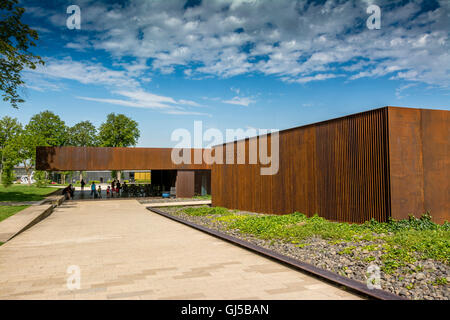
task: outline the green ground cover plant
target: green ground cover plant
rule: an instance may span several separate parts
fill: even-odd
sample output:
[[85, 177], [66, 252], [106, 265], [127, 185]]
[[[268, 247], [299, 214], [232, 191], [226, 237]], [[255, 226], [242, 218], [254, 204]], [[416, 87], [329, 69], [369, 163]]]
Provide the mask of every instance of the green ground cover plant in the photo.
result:
[[[364, 259], [368, 262], [375, 260], [371, 252], [382, 249], [381, 259], [383, 263], [382, 270], [387, 273], [391, 273], [400, 268], [421, 259], [431, 259], [448, 264], [450, 263], [450, 224], [447, 222], [442, 225], [434, 224], [428, 212], [419, 219], [412, 216], [408, 219], [397, 221], [392, 219], [382, 223], [372, 220], [362, 224], [341, 223], [329, 221], [316, 215], [309, 217], [300, 213], [296, 213], [285, 215], [268, 215], [238, 214], [234, 211], [219, 207], [183, 208], [184, 213], [195, 216], [205, 216], [225, 223], [227, 228], [238, 230], [242, 233], [249, 234], [265, 240], [279, 240], [299, 245], [299, 247], [306, 246], [308, 238], [317, 237], [327, 240], [332, 244], [345, 243], [352, 243], [338, 254], [353, 256], [357, 244], [361, 242], [361, 249], [366, 255]], [[363, 241], [378, 241], [381, 245], [363, 245]]]
[[228, 209], [220, 207], [195, 207], [191, 208], [186, 208], [184, 211], [186, 214], [194, 216], [212, 216], [219, 215], [221, 216], [225, 215], [229, 215], [233, 214]]
[[207, 200], [211, 200], [211, 195], [197, 195], [192, 198], [194, 199], [198, 199]]
[[0, 222], [21, 211], [30, 206], [0, 206]]

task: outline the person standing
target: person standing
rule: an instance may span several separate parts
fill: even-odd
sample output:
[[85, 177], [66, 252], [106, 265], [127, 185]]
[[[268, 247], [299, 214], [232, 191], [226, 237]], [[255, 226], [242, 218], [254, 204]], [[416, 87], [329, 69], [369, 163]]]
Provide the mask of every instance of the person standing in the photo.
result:
[[101, 191], [102, 191], [101, 186], [100, 184], [98, 187], [98, 197], [101, 198], [102, 198]]
[[95, 196], [93, 197], [96, 198], [96, 186], [94, 180], [91, 185], [91, 196]]
[[120, 190], [121, 186], [120, 181], [117, 181], [116, 186], [117, 193], [120, 197]]
[[81, 185], [81, 191], [84, 191], [84, 187], [86, 183], [85, 182], [83, 178], [80, 183]]

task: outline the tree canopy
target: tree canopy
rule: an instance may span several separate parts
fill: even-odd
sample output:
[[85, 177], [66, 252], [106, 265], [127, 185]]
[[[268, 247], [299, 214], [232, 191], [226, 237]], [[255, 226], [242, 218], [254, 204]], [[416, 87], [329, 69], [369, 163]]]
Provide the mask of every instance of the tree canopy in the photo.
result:
[[21, 18], [26, 9], [17, 6], [19, 0], [2, 0], [0, 3], [0, 88], [4, 101], [8, 102], [15, 108], [24, 101], [19, 95], [18, 90], [24, 83], [21, 74], [22, 70], [26, 68], [35, 69], [37, 64], [44, 64], [43, 60], [29, 51], [30, 47], [33, 47], [38, 39], [38, 33], [27, 25], [21, 22]]
[[117, 114], [112, 113], [107, 116], [107, 120], [101, 125], [99, 130], [89, 121], [82, 121], [68, 128], [63, 120], [57, 115], [50, 111], [46, 110], [32, 116], [29, 122], [24, 128], [17, 119], [6, 116], [0, 119], [0, 178], [5, 186], [10, 185], [15, 178], [14, 172], [14, 166], [21, 165], [27, 172], [29, 184], [31, 175], [36, 163], [36, 146], [64, 146], [68, 145], [77, 146], [127, 147], [136, 145], [140, 134], [137, 122], [122, 114]]
[[0, 179], [3, 181], [5, 177], [3, 173], [6, 169], [6, 180], [10, 181], [12, 168], [16, 163], [16, 159], [11, 159], [10, 154], [10, 146], [18, 135], [21, 134], [22, 126], [16, 118], [12, 118], [8, 116], [4, 116], [0, 121]]
[[31, 170], [35, 167], [36, 157], [36, 147], [40, 145], [40, 139], [32, 130], [26, 129], [21, 131], [21, 133], [14, 137], [5, 149], [6, 156], [9, 167], [11, 167], [20, 163], [23, 165], [27, 173], [28, 177], [29, 185], [30, 183]]
[[67, 145], [74, 146], [98, 146], [99, 144], [96, 127], [89, 121], [83, 121], [76, 124], [68, 129], [68, 140]]
[[1, 119], [0, 120], [0, 149], [3, 149], [9, 141], [13, 138], [18, 134], [19, 134], [22, 128], [22, 126], [17, 119], [18, 118], [12, 118], [8, 116], [6, 116]]
[[28, 123], [25, 128], [29, 133], [35, 135], [37, 138], [40, 146], [62, 146], [66, 144], [69, 138], [68, 137], [67, 128], [64, 121], [57, 115], [50, 111], [46, 110], [37, 114], [32, 117]]
[[140, 133], [137, 122], [128, 117], [123, 114], [116, 114], [112, 113], [107, 116], [107, 121], [100, 126], [99, 135], [101, 146], [108, 147], [127, 147], [136, 145], [139, 137], [140, 137]]

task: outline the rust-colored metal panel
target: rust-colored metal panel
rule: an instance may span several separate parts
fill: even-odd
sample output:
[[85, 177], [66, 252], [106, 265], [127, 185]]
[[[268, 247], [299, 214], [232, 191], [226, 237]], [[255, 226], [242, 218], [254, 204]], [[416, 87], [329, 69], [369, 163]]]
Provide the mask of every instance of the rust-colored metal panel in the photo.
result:
[[446, 111], [426, 110], [421, 110], [422, 120], [422, 136], [424, 179], [424, 208], [429, 211], [437, 223], [443, 223], [450, 220], [450, 112]]
[[192, 198], [195, 194], [195, 171], [180, 170], [177, 172], [176, 185], [176, 191], [177, 197], [186, 198]]
[[36, 169], [41, 170], [63, 171], [70, 170], [76, 171], [119, 170], [146, 170], [150, 169], [159, 170], [166, 170], [175, 169], [185, 170], [208, 169], [212, 167], [203, 161], [201, 164], [194, 164], [194, 149], [189, 149], [191, 156], [191, 164], [174, 164], [171, 159], [172, 148], [118, 148], [96, 147], [37, 147], [36, 152]]
[[[331, 220], [354, 222], [363, 222], [372, 218], [385, 222], [389, 215], [387, 198], [389, 193], [387, 176], [388, 172], [387, 141], [387, 107], [371, 111], [301, 127], [281, 131], [279, 135], [280, 157], [278, 173], [269, 177], [260, 174], [261, 165], [243, 164], [212, 165], [213, 186], [220, 185], [218, 190], [213, 189], [213, 205], [264, 213], [284, 214], [296, 211], [310, 215], [317, 214]], [[248, 154], [248, 143], [246, 150]]]
[[450, 142], [450, 126], [449, 111], [441, 110], [417, 109], [389, 107], [389, 147], [391, 206], [392, 217], [396, 219], [404, 219], [411, 215], [418, 217], [427, 211], [431, 213], [434, 221], [440, 223], [450, 220], [450, 208], [449, 199], [450, 189], [449, 185], [450, 177], [450, 156], [449, 152]]
[[390, 180], [392, 217], [396, 219], [407, 219], [409, 214], [419, 213], [424, 213], [424, 198], [422, 148], [421, 125], [421, 113], [419, 109], [389, 108], [389, 144]]
[[450, 132], [449, 111], [390, 107], [377, 109], [305, 126], [286, 130], [280, 132], [280, 155], [279, 172], [272, 176], [260, 176], [261, 165], [239, 164], [213, 165], [212, 169], [213, 193], [213, 205], [264, 213], [284, 214], [296, 211], [310, 215], [317, 214], [331, 220], [361, 223], [373, 218], [379, 221], [387, 221], [389, 217], [404, 219], [410, 214], [419, 216], [429, 209], [435, 222], [442, 223], [449, 219], [449, 194], [450, 168], [449, 143]]

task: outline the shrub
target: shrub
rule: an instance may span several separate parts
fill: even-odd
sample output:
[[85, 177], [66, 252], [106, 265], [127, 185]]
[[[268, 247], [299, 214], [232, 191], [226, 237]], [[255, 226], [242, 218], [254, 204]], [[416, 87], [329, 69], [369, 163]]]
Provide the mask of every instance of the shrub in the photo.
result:
[[3, 169], [1, 180], [3, 186], [6, 188], [12, 185], [15, 179], [15, 174], [12, 167], [6, 166]]
[[45, 187], [49, 184], [49, 180], [47, 178], [46, 180], [46, 175], [45, 171], [35, 171], [34, 178], [36, 181], [35, 185], [38, 187]]

